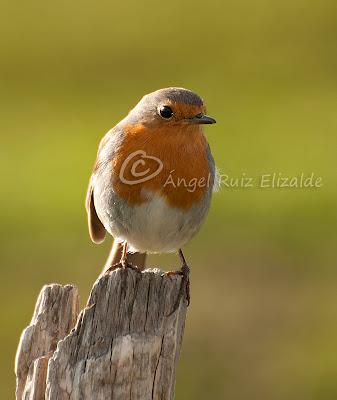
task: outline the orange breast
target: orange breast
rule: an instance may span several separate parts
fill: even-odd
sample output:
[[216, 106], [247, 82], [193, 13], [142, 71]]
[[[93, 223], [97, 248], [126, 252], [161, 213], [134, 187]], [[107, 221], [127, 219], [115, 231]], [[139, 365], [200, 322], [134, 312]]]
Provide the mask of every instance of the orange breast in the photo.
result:
[[209, 172], [209, 168], [206, 153], [207, 142], [199, 126], [195, 126], [179, 128], [165, 127], [151, 131], [142, 124], [126, 127], [123, 142], [112, 162], [114, 179], [113, 186], [118, 195], [131, 204], [140, 204], [148, 200], [148, 193], [155, 192], [165, 197], [171, 206], [186, 210], [196, 202], [200, 201], [208, 188], [213, 182]]

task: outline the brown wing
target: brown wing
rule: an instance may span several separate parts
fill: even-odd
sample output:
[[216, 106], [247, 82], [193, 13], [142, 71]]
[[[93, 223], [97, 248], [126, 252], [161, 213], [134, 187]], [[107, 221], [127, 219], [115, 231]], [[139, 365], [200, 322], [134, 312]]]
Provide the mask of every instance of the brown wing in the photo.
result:
[[90, 237], [93, 242], [98, 244], [104, 241], [106, 235], [106, 231], [102, 223], [99, 219], [96, 211], [94, 203], [93, 190], [93, 186], [89, 183], [86, 199], [86, 208], [88, 216], [88, 225]]

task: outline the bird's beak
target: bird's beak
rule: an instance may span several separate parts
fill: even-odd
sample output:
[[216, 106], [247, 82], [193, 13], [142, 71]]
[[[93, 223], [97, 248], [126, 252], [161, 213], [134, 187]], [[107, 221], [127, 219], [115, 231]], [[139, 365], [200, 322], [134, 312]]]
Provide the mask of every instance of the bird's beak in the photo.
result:
[[187, 122], [194, 124], [212, 124], [216, 123], [216, 120], [208, 116], [201, 113], [193, 117], [188, 119]]

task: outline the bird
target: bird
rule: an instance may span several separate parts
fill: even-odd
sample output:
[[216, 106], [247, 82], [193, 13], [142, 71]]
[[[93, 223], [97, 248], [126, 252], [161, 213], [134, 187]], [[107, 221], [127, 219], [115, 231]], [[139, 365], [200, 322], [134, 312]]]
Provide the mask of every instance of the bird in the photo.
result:
[[111, 265], [109, 269], [122, 268], [138, 268], [127, 263], [127, 252], [156, 253], [178, 252], [181, 262], [181, 269], [166, 273], [183, 275], [178, 303], [185, 289], [187, 305], [190, 301], [189, 277], [190, 271], [182, 249], [200, 229], [209, 209], [213, 192], [217, 184], [217, 171], [211, 151], [203, 130], [203, 125], [216, 123], [215, 119], [206, 115], [206, 108], [203, 99], [191, 90], [178, 87], [170, 87], [157, 90], [142, 97], [136, 106], [120, 122], [107, 132], [99, 144], [96, 161], [90, 179], [86, 197], [86, 206], [90, 238], [95, 243], [103, 243], [107, 232], [124, 247], [119, 263]]

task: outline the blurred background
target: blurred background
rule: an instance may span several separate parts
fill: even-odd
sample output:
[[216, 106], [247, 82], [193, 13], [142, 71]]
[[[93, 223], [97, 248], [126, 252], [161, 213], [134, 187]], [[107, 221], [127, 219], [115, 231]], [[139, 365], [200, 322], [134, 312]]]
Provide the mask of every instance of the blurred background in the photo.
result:
[[[37, 296], [43, 284], [53, 282], [78, 284], [83, 305], [105, 261], [111, 244], [110, 239], [100, 246], [91, 245], [87, 231], [84, 197], [100, 138], [127, 113], [144, 94], [165, 86], [183, 86], [198, 92], [206, 101], [209, 113], [219, 122], [206, 130], [218, 168], [232, 177], [248, 176], [256, 178], [265, 173], [280, 172], [287, 176], [313, 173], [323, 179], [322, 188], [300, 189], [223, 188], [215, 196], [207, 221], [199, 234], [184, 250], [192, 269], [192, 302], [189, 309], [183, 349], [177, 375], [176, 399], [286, 400], [337, 399], [337, 273], [336, 230], [337, 171], [336, 167], [337, 131], [337, 6], [336, 0], [282, 0], [210, 0], [205, 3], [173, 0], [169, 2], [60, 1], [55, 3], [39, 0], [15, 2], [3, 0], [1, 10], [0, 32], [1, 126], [0, 166], [1, 170], [0, 225], [1, 280], [0, 381], [0, 399], [14, 398], [14, 356], [21, 331], [30, 321]], [[176, 255], [150, 257], [148, 265], [171, 269], [179, 265]]]

